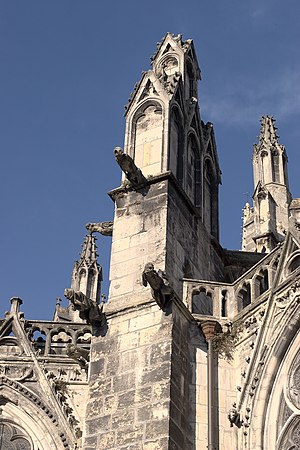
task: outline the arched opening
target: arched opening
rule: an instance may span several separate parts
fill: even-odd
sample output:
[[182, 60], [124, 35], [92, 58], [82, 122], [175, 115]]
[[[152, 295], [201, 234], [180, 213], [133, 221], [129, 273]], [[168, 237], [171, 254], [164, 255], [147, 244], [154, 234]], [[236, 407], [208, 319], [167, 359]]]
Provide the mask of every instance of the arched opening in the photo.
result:
[[204, 288], [199, 291], [195, 291], [192, 295], [192, 313], [203, 315], [209, 315], [209, 316], [213, 315], [213, 305], [212, 296], [210, 292], [206, 292]]
[[85, 292], [86, 282], [86, 270], [83, 268], [82, 268], [79, 273], [79, 291], [84, 292]]
[[45, 353], [46, 333], [38, 329], [36, 329], [33, 333], [31, 339], [33, 343], [35, 350], [37, 350], [39, 354], [43, 354]]
[[143, 105], [134, 116], [133, 123], [133, 139], [134, 159], [135, 163], [142, 171], [145, 176], [157, 174], [161, 172], [163, 140], [163, 122], [162, 107], [154, 100]]
[[227, 309], [228, 297], [228, 292], [226, 290], [222, 290], [221, 295], [222, 293], [221, 304], [221, 316], [223, 317], [227, 317], [228, 313]]
[[269, 270], [265, 269], [261, 271], [259, 275], [259, 295], [261, 295], [266, 291], [269, 289], [269, 280], [268, 271]]
[[285, 430], [281, 437], [280, 441], [276, 447], [276, 450], [299, 450], [300, 448], [300, 416], [296, 416], [293, 420], [292, 419], [290, 424]]
[[[0, 450], [61, 450], [66, 442], [66, 436], [53, 420], [55, 412], [50, 410], [50, 405], [45, 404], [42, 397], [23, 383], [15, 382], [5, 377], [2, 378], [0, 401], [1, 406], [0, 425], [0, 443], [2, 438], [2, 446], [0, 444]], [[3, 438], [4, 433], [6, 436], [6, 441]], [[68, 448], [70, 446], [68, 441]]]
[[283, 154], [282, 155], [283, 174], [284, 178], [283, 182], [287, 187], [288, 185], [288, 180], [287, 163], [287, 157]]
[[199, 207], [201, 204], [201, 171], [200, 152], [198, 143], [194, 134], [190, 133], [188, 137], [187, 156], [187, 162], [186, 185], [187, 193], [190, 199], [191, 199], [195, 206]]
[[280, 183], [280, 158], [277, 150], [275, 149], [273, 149], [271, 153], [272, 157], [271, 159], [272, 175], [272, 181], [278, 183]]
[[218, 217], [218, 182], [217, 178], [211, 159], [207, 157], [204, 159], [203, 174], [203, 212], [204, 224], [208, 232], [218, 239], [219, 232]]
[[240, 311], [246, 307], [251, 304], [251, 287], [249, 283], [245, 283], [241, 289], [239, 290], [237, 298], [238, 300], [238, 311]]
[[174, 107], [172, 110], [170, 121], [169, 140], [169, 169], [176, 177], [178, 181], [182, 184], [183, 182], [183, 168], [184, 148], [183, 129], [181, 115], [178, 108]]
[[260, 153], [261, 163], [261, 178], [262, 184], [264, 184], [268, 182], [267, 178], [266, 180], [265, 178], [265, 174], [269, 172], [268, 170], [267, 163], [268, 152], [264, 150]]
[[261, 269], [259, 273], [254, 279], [254, 295], [255, 299], [257, 298], [269, 289], [269, 278], [268, 269]]
[[296, 254], [291, 260], [288, 266], [288, 272], [291, 273], [293, 272], [300, 267], [300, 254]]
[[76, 337], [76, 345], [80, 346], [81, 347], [89, 349], [90, 347], [92, 334], [91, 334], [90, 330], [83, 330], [78, 333]]
[[272, 285], [275, 277], [275, 275], [277, 271], [279, 260], [277, 255], [272, 261], [270, 265], [269, 266], [269, 285]]
[[94, 293], [95, 277], [95, 273], [94, 269], [89, 269], [88, 274], [87, 288], [86, 292], [86, 296], [91, 299], [94, 299]]
[[53, 354], [65, 354], [66, 352], [66, 347], [68, 343], [72, 343], [72, 337], [70, 334], [63, 330], [57, 330], [52, 333], [51, 340], [51, 344], [50, 353]]
[[27, 434], [22, 428], [13, 422], [0, 418], [0, 450], [33, 450], [33, 446], [31, 438]]
[[23, 349], [21, 345], [15, 336], [3, 336], [0, 340], [1, 353], [3, 354], [12, 355], [20, 355], [23, 353]]
[[185, 80], [186, 92], [187, 98], [189, 98], [196, 97], [197, 93], [197, 87], [195, 73], [193, 65], [191, 61], [187, 60], [186, 69], [186, 76]]

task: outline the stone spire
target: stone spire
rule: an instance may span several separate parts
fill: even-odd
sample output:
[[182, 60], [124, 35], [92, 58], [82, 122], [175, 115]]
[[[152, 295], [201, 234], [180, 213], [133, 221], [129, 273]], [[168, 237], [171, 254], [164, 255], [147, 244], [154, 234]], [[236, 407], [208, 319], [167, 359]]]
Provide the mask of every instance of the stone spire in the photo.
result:
[[[97, 238], [90, 232], [85, 238], [82, 246], [82, 250], [79, 261], [75, 261], [72, 274], [71, 288], [76, 291], [80, 291], [90, 299], [98, 303], [100, 302], [101, 285], [102, 277], [102, 269], [97, 260], [98, 256], [96, 242]], [[81, 322], [83, 321], [79, 316], [78, 310], [77, 312], [70, 303], [66, 309], [60, 305], [61, 299], [57, 297], [56, 306], [53, 318], [54, 321], [62, 321]]]
[[261, 126], [258, 145], [256, 143], [253, 148], [253, 165], [254, 181], [253, 210], [248, 204], [244, 210], [243, 238], [242, 249], [248, 251], [269, 252], [280, 242], [284, 239], [286, 231], [288, 227], [289, 207], [291, 200], [291, 195], [289, 191], [287, 168], [287, 158], [285, 147], [279, 143], [279, 137], [276, 132], [275, 119], [271, 116], [263, 116], [261, 120]]
[[253, 151], [253, 161], [254, 179], [255, 189], [259, 183], [262, 185], [267, 185], [273, 183], [279, 184], [283, 186], [288, 190], [287, 165], [287, 157], [285, 147], [279, 143], [279, 137], [276, 132], [277, 128], [275, 126], [275, 119], [270, 116], [263, 116], [261, 120], [261, 127], [258, 144], [254, 144]]
[[198, 82], [201, 78], [201, 74], [192, 40], [183, 40], [181, 35], [174, 35], [168, 32], [158, 45], [155, 53], [152, 58], [152, 68], [142, 74], [141, 80], [137, 83], [126, 107], [126, 124], [124, 148], [124, 153], [129, 155], [146, 178], [158, 176], [171, 172], [194, 207], [196, 207], [207, 231], [218, 240], [218, 190], [221, 179], [213, 128], [211, 123], [204, 124], [201, 120], [198, 102]]
[[261, 122], [261, 126], [259, 138], [259, 144], [254, 146], [256, 150], [257, 149], [261, 146], [270, 144], [272, 145], [276, 143], [278, 143], [278, 139], [279, 137], [276, 132], [277, 128], [276, 126], [275, 128], [275, 119], [271, 116], [262, 116]]
[[97, 256], [99, 256], [97, 253], [96, 241], [96, 237], [92, 234], [91, 233], [85, 236], [84, 242], [82, 245], [82, 250], [79, 263], [83, 263], [83, 262], [89, 265], [93, 264], [93, 263], [97, 262]]
[[99, 303], [102, 277], [102, 269], [97, 260], [98, 253], [97, 255], [96, 237], [91, 233], [85, 236], [79, 261], [75, 262], [73, 270], [71, 287], [76, 291], [80, 291], [89, 298]]

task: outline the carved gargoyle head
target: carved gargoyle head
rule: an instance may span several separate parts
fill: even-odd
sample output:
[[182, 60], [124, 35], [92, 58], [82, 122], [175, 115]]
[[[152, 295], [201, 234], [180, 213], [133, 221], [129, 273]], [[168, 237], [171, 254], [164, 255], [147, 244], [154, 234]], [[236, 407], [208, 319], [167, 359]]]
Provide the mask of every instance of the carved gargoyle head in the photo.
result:
[[119, 159], [123, 154], [123, 149], [120, 147], [118, 146], [114, 148], [114, 154], [116, 159]]
[[146, 264], [144, 268], [144, 272], [150, 272], [154, 270], [154, 264], [150, 262]]
[[238, 427], [242, 426], [241, 425], [240, 414], [235, 407], [233, 407], [229, 410], [228, 414], [228, 418], [230, 423], [230, 427], [234, 427], [232, 426], [235, 425]]
[[74, 290], [70, 288], [66, 288], [64, 291], [64, 296], [68, 299], [72, 298], [73, 294], [74, 294]]

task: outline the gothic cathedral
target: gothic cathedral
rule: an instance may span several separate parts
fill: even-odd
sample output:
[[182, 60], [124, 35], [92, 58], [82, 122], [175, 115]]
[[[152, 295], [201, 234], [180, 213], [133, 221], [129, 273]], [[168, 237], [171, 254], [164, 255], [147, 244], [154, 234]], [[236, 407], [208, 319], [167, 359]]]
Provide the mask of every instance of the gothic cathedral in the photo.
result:
[[[221, 175], [212, 123], [201, 120], [198, 97], [198, 84], [201, 74], [192, 40], [183, 41], [182, 36], [168, 33], [158, 45], [151, 67], [136, 85], [126, 108], [126, 127], [124, 149], [117, 147], [112, 154], [122, 173], [122, 184], [108, 193], [116, 206], [113, 221], [90, 223], [79, 261], [75, 261], [70, 288], [64, 290], [69, 306], [63, 307], [58, 300], [52, 321], [28, 320], [21, 311], [22, 299], [12, 297], [10, 310], [0, 322], [0, 450], [300, 450], [300, 199], [293, 199], [289, 190], [286, 149], [279, 142], [273, 117], [262, 117], [259, 139], [253, 150], [254, 191], [252, 205], [247, 202], [244, 208], [242, 250], [224, 250], [219, 241], [218, 194]], [[101, 297], [102, 269], [97, 259], [96, 232], [112, 240], [109, 299], [105, 304]]]

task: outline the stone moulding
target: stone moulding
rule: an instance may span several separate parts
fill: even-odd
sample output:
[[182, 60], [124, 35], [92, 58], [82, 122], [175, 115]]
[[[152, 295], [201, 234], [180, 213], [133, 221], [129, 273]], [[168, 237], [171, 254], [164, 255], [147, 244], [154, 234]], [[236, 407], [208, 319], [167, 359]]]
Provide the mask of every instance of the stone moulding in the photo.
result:
[[[23, 396], [36, 405], [39, 410], [43, 411], [55, 426], [57, 429], [58, 435], [62, 443], [65, 450], [71, 450], [72, 448], [68, 442], [65, 433], [61, 429], [57, 418], [54, 412], [50, 410], [44, 402], [39, 399], [37, 395], [25, 387], [26, 386], [21, 385], [16, 381], [8, 378], [2, 375], [0, 378], [0, 399], [2, 396], [2, 401], [6, 400], [5, 396], [1, 395], [1, 386], [7, 386], [12, 389], [19, 392]], [[12, 399], [7, 399], [10, 403], [11, 400]]]

